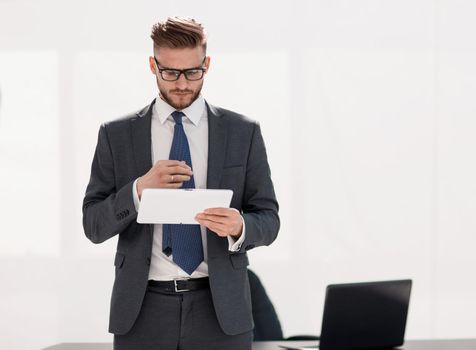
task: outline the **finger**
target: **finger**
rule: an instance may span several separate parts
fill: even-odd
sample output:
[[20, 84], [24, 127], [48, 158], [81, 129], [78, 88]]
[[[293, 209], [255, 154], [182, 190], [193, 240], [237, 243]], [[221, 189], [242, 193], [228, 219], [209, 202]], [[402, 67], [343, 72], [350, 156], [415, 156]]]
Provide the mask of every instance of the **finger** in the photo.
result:
[[183, 183], [179, 182], [181, 183], [163, 183], [161, 186], [161, 188], [181, 188], [183, 184]]
[[166, 174], [165, 174], [162, 174], [159, 178], [161, 183], [182, 183], [186, 181], [189, 181], [191, 177], [187, 175]]
[[173, 166], [171, 167], [167, 167], [165, 170], [166, 173], [172, 174], [183, 175], [187, 175], [191, 176], [193, 173], [190, 167]]
[[232, 210], [229, 208], [209, 208], [204, 210], [204, 213], [207, 214], [221, 216], [231, 216], [234, 212], [234, 210]]
[[227, 225], [217, 223], [206, 220], [200, 220], [199, 223], [205, 226], [212, 231], [220, 235], [228, 235], [231, 231], [228, 227]]
[[212, 225], [210, 224], [217, 225], [226, 225], [230, 224], [228, 222], [220, 221], [216, 221], [209, 218], [205, 218], [196, 216], [195, 219], [199, 220], [205, 225]]
[[174, 160], [160, 160], [155, 163], [154, 167], [161, 169], [163, 170], [161, 171], [167, 171], [171, 169], [169, 168], [182, 168], [191, 171], [191, 167], [187, 165], [188, 164], [184, 161]]
[[175, 166], [186, 167], [190, 168], [189, 167], [185, 161], [181, 160], [165, 160], [163, 164], [169, 167]]
[[174, 182], [173, 181], [173, 178], [171, 174], [167, 174], [163, 173], [165, 174], [161, 174], [159, 178], [161, 183], [165, 184], [170, 183]]
[[155, 166], [172, 167], [176, 166], [185, 167], [183, 166], [188, 167], [188, 166], [185, 161], [175, 160], [159, 160], [153, 165]]
[[190, 176], [184, 175], [170, 175], [170, 181], [171, 183], [175, 183], [179, 182], [182, 183], [190, 180], [191, 178]]
[[167, 165], [170, 167], [180, 167], [188, 169], [192, 169], [191, 168], [185, 161], [181, 160], [182, 161], [176, 160], [169, 160], [170, 163]]
[[207, 221], [222, 224], [228, 224], [232, 223], [232, 219], [231, 221], [228, 217], [214, 215], [200, 214], [199, 213], [196, 217], [196, 218]]
[[226, 217], [221, 216], [209, 215], [201, 213], [202, 214], [197, 214], [196, 217], [197, 218], [201, 220], [206, 220], [204, 221], [210, 222], [223, 223], [225, 218]]

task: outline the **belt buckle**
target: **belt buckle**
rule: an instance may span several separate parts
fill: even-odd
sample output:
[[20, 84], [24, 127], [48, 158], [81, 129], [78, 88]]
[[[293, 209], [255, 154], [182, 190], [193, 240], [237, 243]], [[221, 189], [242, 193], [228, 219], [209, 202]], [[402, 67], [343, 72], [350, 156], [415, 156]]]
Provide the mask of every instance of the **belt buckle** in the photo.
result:
[[186, 292], [191, 290], [189, 289], [185, 289], [187, 288], [181, 289], [180, 290], [177, 284], [178, 281], [186, 281], [190, 279], [188, 278], [178, 278], [173, 280], [174, 282], [174, 286], [175, 292]]

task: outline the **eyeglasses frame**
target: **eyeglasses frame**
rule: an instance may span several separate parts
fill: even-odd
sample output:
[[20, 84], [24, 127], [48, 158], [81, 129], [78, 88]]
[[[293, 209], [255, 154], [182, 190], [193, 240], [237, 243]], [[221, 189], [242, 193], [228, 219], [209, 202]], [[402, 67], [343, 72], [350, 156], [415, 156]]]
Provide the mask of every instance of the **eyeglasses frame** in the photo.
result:
[[[179, 80], [181, 75], [183, 74], [186, 80], [191, 81], [198, 81], [202, 79], [203, 79], [204, 74], [207, 70], [207, 69], [203, 67], [203, 65], [207, 57], [206, 55], [199, 67], [184, 69], [183, 70], [171, 68], [167, 68], [163, 67], [161, 68], [157, 59], [154, 54], [154, 59], [158, 70], [161, 76], [161, 77], [164, 81], [168, 81], [170, 82]], [[163, 71], [171, 71], [178, 72], [177, 78], [173, 80], [165, 80], [162, 74]], [[200, 78], [198, 79], [189, 79], [187, 76], [186, 72], [191, 71], [193, 70], [201, 70], [202, 74]]]

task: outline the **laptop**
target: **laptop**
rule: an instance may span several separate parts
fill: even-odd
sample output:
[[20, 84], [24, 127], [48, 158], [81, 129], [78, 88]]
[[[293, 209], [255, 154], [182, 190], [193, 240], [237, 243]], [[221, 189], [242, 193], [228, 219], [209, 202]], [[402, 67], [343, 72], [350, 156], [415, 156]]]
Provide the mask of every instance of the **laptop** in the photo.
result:
[[282, 343], [280, 347], [287, 349], [303, 349], [318, 348], [322, 350], [346, 350], [369, 349], [390, 349], [400, 346], [404, 343], [404, 337], [411, 290], [412, 280], [401, 280], [342, 284], [335, 284], [327, 286], [325, 300], [320, 339], [319, 344], [305, 347], [293, 347]]

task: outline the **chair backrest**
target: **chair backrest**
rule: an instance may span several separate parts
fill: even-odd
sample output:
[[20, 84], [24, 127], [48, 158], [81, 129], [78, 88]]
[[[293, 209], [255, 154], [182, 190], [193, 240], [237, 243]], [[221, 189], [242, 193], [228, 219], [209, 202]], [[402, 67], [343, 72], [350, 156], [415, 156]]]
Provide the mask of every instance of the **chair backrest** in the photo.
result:
[[252, 307], [252, 313], [255, 326], [254, 331], [254, 341], [262, 341], [283, 340], [283, 335], [280, 322], [274, 307], [266, 292], [265, 288], [256, 274], [250, 270], [248, 270], [248, 275], [250, 284]]

